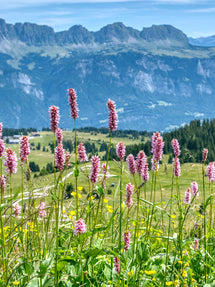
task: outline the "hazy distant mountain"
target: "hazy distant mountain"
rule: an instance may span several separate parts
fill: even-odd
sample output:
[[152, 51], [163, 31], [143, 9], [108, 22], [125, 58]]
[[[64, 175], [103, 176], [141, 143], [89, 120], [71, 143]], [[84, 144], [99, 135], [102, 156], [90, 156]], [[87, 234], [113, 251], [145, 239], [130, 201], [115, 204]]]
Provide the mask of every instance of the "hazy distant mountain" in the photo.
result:
[[215, 48], [204, 48], [190, 45], [187, 36], [179, 30], [169, 25], [154, 25], [149, 28], [144, 28], [140, 31], [119, 23], [108, 25], [96, 32], [91, 32], [79, 25], [72, 26], [68, 31], [56, 32], [50, 27], [27, 23], [8, 24], [0, 18], [0, 122], [9, 127], [34, 127], [41, 128], [49, 125], [48, 107], [53, 104], [60, 107], [61, 118], [60, 126], [64, 128], [73, 128], [73, 121], [69, 118], [70, 113], [68, 103], [67, 88], [76, 88], [80, 113], [77, 122], [78, 126], [107, 126], [108, 113], [106, 103], [109, 98], [115, 100], [119, 116], [119, 127], [143, 130], [161, 130], [170, 129], [188, 122], [193, 118], [215, 117], [215, 112], [213, 108], [215, 101]]
[[189, 40], [190, 44], [198, 46], [209, 47], [215, 47], [215, 35], [207, 37], [193, 38], [189, 38]]

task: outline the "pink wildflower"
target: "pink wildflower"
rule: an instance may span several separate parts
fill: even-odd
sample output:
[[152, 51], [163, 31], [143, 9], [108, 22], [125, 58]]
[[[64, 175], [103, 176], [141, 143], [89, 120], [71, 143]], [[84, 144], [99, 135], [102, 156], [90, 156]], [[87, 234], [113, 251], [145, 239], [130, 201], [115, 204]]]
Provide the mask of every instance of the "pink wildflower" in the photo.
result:
[[110, 98], [107, 103], [107, 104], [109, 111], [109, 128], [111, 132], [116, 130], [117, 128], [117, 120], [118, 118], [116, 110], [115, 102], [110, 100]]
[[7, 168], [6, 167], [6, 172], [8, 172], [10, 174], [15, 174], [17, 171], [17, 157], [15, 152], [10, 149], [7, 149], [6, 152], [5, 156], [6, 160], [5, 159], [4, 164]]
[[98, 156], [93, 156], [91, 159], [91, 173], [89, 177], [89, 178], [93, 185], [94, 184], [98, 181], [98, 174], [100, 170], [100, 160]]
[[130, 236], [131, 236], [129, 231], [126, 231], [123, 235], [124, 250], [128, 251], [128, 250], [130, 246]]
[[67, 151], [66, 150], [65, 157], [65, 164], [67, 168], [70, 166], [70, 160], [71, 154]]
[[174, 155], [177, 157], [180, 156], [180, 147], [177, 139], [173, 139], [172, 142], [172, 146], [174, 151]]
[[173, 160], [174, 175], [174, 176], [179, 177], [180, 175], [181, 170], [180, 167], [180, 162], [178, 157], [175, 157]]
[[184, 203], [189, 204], [190, 204], [191, 200], [191, 194], [190, 189], [189, 187], [185, 193]]
[[203, 157], [202, 158], [203, 162], [205, 162], [207, 158], [208, 153], [208, 149], [204, 148], [203, 151]]
[[156, 161], [158, 162], [159, 161], [163, 158], [162, 157], [164, 145], [163, 139], [159, 132], [155, 132], [157, 133], [154, 133], [152, 137], [152, 141], [151, 146], [152, 144], [152, 150], [153, 156], [155, 160]]
[[0, 123], [0, 140], [2, 136], [2, 131], [3, 125], [4, 124]]
[[0, 139], [0, 157], [2, 157], [4, 152], [5, 147], [4, 144], [3, 140]]
[[63, 171], [65, 160], [65, 153], [63, 147], [62, 143], [61, 145], [60, 143], [55, 149], [55, 163], [57, 167], [60, 171]]
[[209, 181], [212, 182], [214, 182], [215, 180], [215, 167], [214, 162], [210, 162], [206, 169], [206, 176], [207, 176]]
[[147, 182], [149, 178], [149, 174], [148, 169], [149, 164], [147, 162], [144, 166], [143, 171], [142, 178], [144, 182]]
[[133, 189], [134, 191], [134, 187], [135, 186], [131, 185], [131, 183], [128, 183], [126, 187], [126, 192], [127, 190], [126, 195], [126, 203], [127, 207], [131, 207], [132, 202], [133, 203], [132, 199]]
[[135, 165], [134, 156], [131, 154], [129, 154], [126, 159], [126, 160], [128, 164], [128, 166], [130, 173], [134, 175], [136, 173], [136, 169]]
[[192, 191], [193, 197], [196, 193], [196, 196], [199, 196], [198, 189], [198, 185], [194, 180], [191, 184]]
[[5, 176], [3, 174], [0, 178], [0, 188], [3, 193], [5, 192], [6, 184]]
[[50, 125], [51, 129], [54, 133], [57, 131], [58, 125], [60, 119], [59, 112], [59, 107], [57, 107], [53, 105], [49, 108], [50, 121]]
[[152, 170], [157, 171], [159, 170], [159, 161], [158, 161], [153, 157], [151, 158]]
[[118, 258], [116, 256], [113, 260], [115, 264], [114, 263], [115, 269], [115, 270], [119, 275], [120, 271], [120, 262]]
[[121, 160], [123, 160], [125, 156], [125, 148], [126, 150], [124, 143], [121, 142], [117, 144], [116, 147], [116, 151], [117, 157]]
[[197, 251], [199, 247], [199, 242], [197, 238], [195, 238], [194, 241], [194, 250]]
[[75, 235], [79, 234], [79, 235], [86, 232], [86, 225], [83, 219], [80, 218], [78, 221], [76, 221], [74, 232]]
[[62, 131], [63, 130], [59, 128], [58, 127], [56, 131], [56, 135], [58, 142], [58, 143], [62, 143], [63, 136]]
[[30, 152], [30, 147], [29, 140], [27, 136], [23, 136], [20, 141], [20, 156], [21, 162], [26, 162], [27, 160], [27, 158]]
[[136, 161], [137, 172], [141, 175], [142, 175], [144, 171], [144, 167], [147, 159], [146, 160], [146, 156], [144, 152], [145, 151], [140, 151], [137, 156]]
[[14, 206], [14, 212], [16, 217], [18, 217], [19, 214], [21, 214], [21, 206], [17, 203], [15, 203]]
[[88, 161], [88, 157], [86, 153], [85, 146], [82, 144], [84, 143], [80, 143], [77, 148], [78, 157], [78, 161], [81, 162], [86, 162]]
[[78, 118], [78, 110], [79, 112], [77, 105], [77, 98], [76, 93], [74, 89], [71, 88], [68, 90], [69, 94], [69, 104], [71, 107], [71, 117], [74, 119]]
[[45, 202], [41, 202], [38, 209], [39, 209], [39, 216], [44, 218], [45, 216], [46, 218], [47, 213], [46, 215], [45, 206]]

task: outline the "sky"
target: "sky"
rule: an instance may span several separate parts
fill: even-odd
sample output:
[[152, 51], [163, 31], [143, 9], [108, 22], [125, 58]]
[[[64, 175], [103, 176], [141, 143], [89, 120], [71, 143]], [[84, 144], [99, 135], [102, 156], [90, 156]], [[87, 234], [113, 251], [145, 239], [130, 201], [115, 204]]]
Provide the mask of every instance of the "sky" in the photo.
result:
[[72, 26], [78, 24], [82, 25], [90, 31], [97, 31], [106, 25], [116, 22], [122, 22], [126, 25], [140, 30], [144, 27], [149, 27], [154, 24], [158, 25], [163, 24], [170, 24], [181, 30], [189, 37], [201, 37], [215, 35], [215, 0], [134, 0], [120, 0], [116, 1], [112, 0], [51, 0], [0, 0], [0, 18], [2, 18], [8, 23], [14, 24], [18, 22], [29, 22], [39, 24], [44, 24], [53, 27], [56, 32], [59, 31], [67, 30]]

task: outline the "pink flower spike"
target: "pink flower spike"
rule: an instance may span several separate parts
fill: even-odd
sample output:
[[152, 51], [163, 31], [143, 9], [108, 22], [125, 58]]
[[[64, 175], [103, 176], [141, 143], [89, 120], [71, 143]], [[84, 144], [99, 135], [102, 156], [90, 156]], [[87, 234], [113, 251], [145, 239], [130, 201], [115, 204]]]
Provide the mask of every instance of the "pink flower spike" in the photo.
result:
[[136, 161], [137, 172], [141, 175], [142, 175], [144, 171], [144, 167], [146, 163], [146, 161], [147, 159], [145, 154], [144, 151], [140, 151], [137, 156]]
[[123, 235], [124, 250], [127, 251], [128, 251], [128, 250], [130, 246], [130, 236], [131, 236], [129, 231], [126, 231]]
[[80, 143], [77, 148], [78, 157], [78, 161], [81, 162], [86, 162], [88, 161], [88, 157], [86, 153], [85, 146], [82, 144], [84, 143]]
[[189, 204], [190, 204], [191, 200], [191, 194], [190, 189], [189, 187], [185, 193], [184, 203]]
[[199, 248], [199, 242], [197, 238], [195, 238], [194, 241], [194, 249], [196, 252]]
[[115, 264], [114, 263], [115, 269], [115, 270], [119, 275], [120, 273], [120, 262], [118, 258], [116, 256], [113, 260]]
[[45, 202], [41, 202], [38, 209], [39, 209], [39, 215], [42, 219], [43, 218], [47, 216], [45, 209]]
[[124, 143], [121, 142], [117, 144], [116, 147], [116, 153], [117, 157], [121, 160], [123, 160], [125, 156], [125, 151], [126, 147], [125, 147]]
[[6, 186], [6, 180], [4, 175], [3, 174], [0, 178], [0, 188], [3, 193], [5, 192]]
[[174, 172], [174, 176], [179, 177], [180, 175], [181, 170], [180, 167], [180, 162], [178, 157], [175, 157], [175, 159], [173, 159], [173, 164]]
[[6, 172], [8, 172], [10, 174], [15, 174], [17, 171], [17, 157], [15, 152], [10, 149], [7, 149], [6, 152], [5, 156], [6, 160], [5, 159], [4, 164], [7, 168], [6, 167]]
[[21, 213], [21, 206], [17, 203], [15, 203], [14, 206], [14, 213], [17, 218]]
[[71, 154], [67, 151], [66, 150], [65, 157], [65, 166], [68, 168], [70, 165], [70, 160]]
[[194, 195], [199, 196], [198, 189], [198, 185], [194, 180], [191, 184], [192, 191], [193, 197]]
[[71, 107], [71, 117], [74, 119], [78, 118], [78, 110], [79, 112], [77, 105], [77, 98], [76, 93], [74, 89], [70, 88], [68, 91], [69, 95], [69, 104]]
[[59, 119], [60, 121], [59, 111], [59, 107], [57, 107], [53, 105], [49, 108], [50, 124], [51, 129], [55, 134], [56, 132], [58, 127]]
[[136, 169], [135, 165], [134, 156], [131, 154], [129, 154], [126, 159], [127, 163], [128, 163], [128, 167], [131, 174], [134, 175], [136, 173]]
[[98, 156], [93, 156], [91, 159], [91, 173], [89, 177], [89, 178], [93, 185], [94, 184], [98, 181], [98, 174], [100, 170], [100, 160]]
[[61, 143], [62, 145], [63, 134], [62, 133], [62, 129], [58, 128], [57, 127], [56, 133], [56, 137], [58, 141], [58, 143]]
[[180, 147], [177, 139], [173, 139], [172, 141], [172, 145], [174, 152], [175, 157], [181, 156], [180, 155]]
[[86, 232], [86, 225], [83, 219], [80, 218], [78, 221], [76, 221], [74, 232], [75, 236], [76, 235], [80, 234], [79, 235]]
[[144, 182], [147, 182], [149, 179], [149, 175], [148, 168], [149, 164], [147, 162], [144, 166], [143, 171], [142, 178]]
[[23, 136], [20, 141], [20, 156], [21, 162], [26, 162], [27, 160], [27, 158], [30, 152], [30, 148], [29, 139], [27, 136]]
[[116, 110], [115, 102], [110, 100], [110, 98], [107, 103], [107, 104], [109, 111], [109, 128], [111, 132], [116, 130], [117, 128], [117, 124], [118, 116]]
[[205, 162], [207, 158], [208, 153], [208, 149], [204, 148], [203, 151], [202, 161]]
[[0, 123], [0, 140], [2, 136], [2, 131], [3, 125], [4, 124]]
[[215, 180], [215, 167], [214, 162], [210, 162], [208, 166], [206, 168], [206, 176], [207, 176], [209, 181], [212, 182], [214, 182]]
[[64, 167], [65, 159], [65, 153], [63, 147], [62, 143], [61, 145], [60, 143], [55, 149], [55, 154], [54, 159], [55, 157], [55, 163], [57, 167], [60, 171], [63, 171]]
[[128, 183], [126, 187], [126, 192], [127, 190], [126, 195], [126, 203], [127, 207], [131, 207], [132, 202], [133, 203], [132, 199], [133, 189], [134, 191], [134, 187], [135, 186], [131, 185], [131, 183]]
[[4, 141], [0, 139], [0, 157], [2, 157], [5, 149], [4, 142]]

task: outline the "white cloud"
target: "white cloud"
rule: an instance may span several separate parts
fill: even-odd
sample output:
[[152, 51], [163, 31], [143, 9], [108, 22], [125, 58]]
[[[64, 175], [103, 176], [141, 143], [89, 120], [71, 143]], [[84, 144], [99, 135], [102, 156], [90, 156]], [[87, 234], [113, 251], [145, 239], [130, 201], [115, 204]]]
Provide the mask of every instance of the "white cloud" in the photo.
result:
[[211, 13], [215, 12], [215, 7], [207, 7], [209, 8], [194, 9], [188, 10], [188, 12], [195, 13]]

